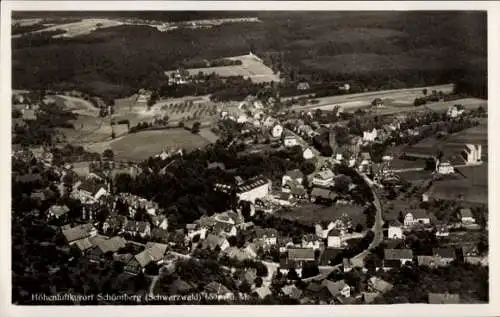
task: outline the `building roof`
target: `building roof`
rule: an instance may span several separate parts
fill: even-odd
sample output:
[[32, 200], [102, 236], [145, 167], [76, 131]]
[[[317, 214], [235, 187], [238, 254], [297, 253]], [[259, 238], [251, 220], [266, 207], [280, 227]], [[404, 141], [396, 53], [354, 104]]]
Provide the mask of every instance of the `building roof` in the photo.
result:
[[426, 210], [422, 209], [418, 208], [420, 209], [414, 209], [407, 212], [412, 214], [414, 218], [421, 219], [429, 218], [428, 212]]
[[267, 296], [272, 294], [271, 290], [267, 286], [263, 286], [258, 288], [257, 287], [254, 291], [261, 299], [265, 298]]
[[152, 260], [156, 262], [162, 260], [166, 252], [168, 246], [166, 244], [154, 242], [147, 242], [146, 245], [146, 250], [148, 250]]
[[78, 187], [78, 190], [83, 190], [92, 194], [93, 195], [94, 195], [102, 188], [106, 189], [106, 187], [104, 184], [95, 182], [95, 181], [85, 179], [85, 180], [82, 181]]
[[417, 256], [417, 262], [419, 266], [426, 266], [430, 267], [441, 266], [444, 264], [441, 257], [436, 256]]
[[69, 208], [65, 205], [54, 205], [49, 208], [49, 212], [53, 214], [54, 216], [59, 217], [69, 212]]
[[123, 237], [115, 236], [115, 237], [105, 240], [100, 241], [96, 244], [99, 249], [104, 253], [111, 252], [113, 253], [126, 246], [126, 241]]
[[248, 252], [247, 253], [244, 249], [240, 249], [236, 247], [230, 247], [225, 250], [224, 249], [224, 254], [226, 254], [229, 258], [233, 258], [238, 260], [241, 261], [248, 259], [252, 258], [251, 257]]
[[170, 284], [169, 289], [169, 293], [172, 294], [182, 294], [190, 291], [194, 288], [188, 283], [180, 279], [176, 279]]
[[458, 294], [440, 293], [430, 293], [429, 292], [428, 297], [429, 304], [459, 304], [460, 302], [460, 298]]
[[134, 257], [133, 255], [129, 253], [123, 254], [119, 254], [115, 253], [114, 255], [113, 253], [113, 260], [117, 262], [127, 263]]
[[464, 208], [460, 209], [460, 214], [462, 218], [464, 218], [468, 217], [472, 218], [473, 216], [472, 212], [470, 208]]
[[442, 258], [444, 258], [451, 259], [449, 258], [455, 259], [456, 257], [454, 249], [448, 248], [436, 248], [434, 249], [433, 250], [433, 254]]
[[258, 176], [258, 177], [253, 178], [246, 181], [237, 187], [237, 193], [242, 193], [247, 192], [256, 188], [263, 186], [268, 185], [270, 181], [266, 178], [262, 176]]
[[153, 260], [150, 253], [148, 249], [146, 249], [141, 252], [135, 255], [135, 257], [134, 257], [139, 264], [142, 268], [146, 267], [147, 265], [153, 261]]
[[218, 169], [225, 170], [225, 166], [224, 163], [218, 162], [212, 162], [208, 164], [207, 169]]
[[479, 256], [479, 251], [476, 245], [466, 245], [462, 246], [462, 252], [464, 257], [477, 256]]
[[413, 257], [413, 253], [411, 249], [385, 249], [384, 252], [384, 259], [387, 260], [395, 260], [408, 259], [412, 259]]
[[337, 195], [335, 193], [328, 189], [316, 187], [315, 186], [311, 192], [311, 196], [324, 198], [325, 199], [335, 199]]
[[72, 242], [78, 240], [89, 237], [90, 235], [90, 231], [96, 228], [91, 224], [83, 224], [74, 227], [63, 230], [62, 232], [68, 242]]
[[292, 169], [294, 170], [286, 171], [288, 172], [284, 175], [288, 176], [293, 179], [303, 178], [304, 176], [300, 169]]
[[82, 238], [84, 239], [77, 240], [75, 243], [75, 245], [81, 250], [79, 251], [84, 251], [93, 247], [93, 245], [88, 238]]
[[339, 237], [341, 234], [340, 230], [335, 228], [331, 229], [328, 233], [328, 236], [334, 236]]
[[289, 248], [288, 251], [288, 259], [291, 260], [314, 260], [315, 258], [314, 249], [310, 248]]
[[326, 169], [316, 173], [314, 176], [314, 178], [322, 179], [323, 180], [327, 180], [333, 178], [335, 176], [331, 169]]
[[321, 285], [324, 287], [326, 287], [332, 296], [334, 297], [338, 296], [342, 289], [343, 289], [347, 286], [348, 286], [344, 279], [342, 280], [334, 282], [329, 280], [324, 279]]
[[227, 287], [220, 283], [214, 281], [212, 282], [211, 282], [204, 287], [204, 289], [206, 292], [220, 295], [223, 295], [231, 292]]

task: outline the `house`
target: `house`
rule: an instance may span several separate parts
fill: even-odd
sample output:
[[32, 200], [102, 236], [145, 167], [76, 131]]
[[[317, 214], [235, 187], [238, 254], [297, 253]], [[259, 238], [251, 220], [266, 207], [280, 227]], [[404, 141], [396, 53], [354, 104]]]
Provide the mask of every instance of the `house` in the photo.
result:
[[123, 232], [130, 235], [134, 236], [138, 235], [143, 238], [144, 238], [151, 235], [151, 227], [149, 223], [150, 222], [140, 221], [127, 221], [124, 227]]
[[[186, 235], [191, 241], [195, 236], [199, 236], [201, 240], [205, 239], [207, 234], [207, 227], [209, 226], [201, 226], [200, 223], [195, 223], [191, 224], [187, 224], [186, 227]], [[212, 227], [211, 225], [210, 228]]]
[[448, 264], [449, 264], [456, 260], [456, 257], [455, 250], [450, 248], [436, 248], [434, 249], [433, 250], [433, 255], [440, 258], [443, 263]]
[[92, 203], [98, 200], [102, 197], [108, 194], [105, 184], [92, 181], [88, 180], [84, 180], [75, 186], [76, 188], [76, 193], [74, 193], [75, 197], [80, 200], [84, 203]]
[[311, 148], [308, 147], [303, 150], [303, 158], [306, 160], [310, 160], [314, 158], [315, 156], [315, 155]]
[[226, 238], [217, 236], [212, 234], [208, 234], [208, 235], [202, 244], [202, 248], [206, 249], [207, 248], [211, 250], [215, 250], [218, 246], [222, 252], [223, 251], [228, 248], [230, 247], [229, 243]]
[[283, 274], [288, 274], [289, 270], [294, 269], [300, 278], [302, 272], [302, 268], [304, 264], [310, 262], [314, 262], [315, 260], [314, 250], [311, 248], [298, 248], [292, 247], [288, 249], [287, 256], [280, 258], [280, 272]]
[[167, 217], [163, 215], [158, 215], [160, 216], [152, 216], [151, 218], [153, 226], [159, 228], [166, 230], [168, 229], [168, 221]]
[[237, 184], [236, 194], [240, 202], [241, 201], [248, 201], [255, 204], [255, 200], [258, 199], [263, 198], [268, 196], [271, 186], [271, 181], [263, 176], [259, 176]]
[[446, 161], [444, 162], [438, 162], [436, 165], [436, 172], [439, 174], [443, 175], [447, 175], [455, 173], [454, 167], [452, 166], [450, 162]]
[[237, 229], [235, 225], [231, 223], [221, 221], [217, 221], [215, 225], [209, 231], [216, 235], [228, 237], [237, 235]]
[[320, 249], [322, 242], [316, 235], [312, 234], [304, 234], [302, 238], [302, 242], [301, 244], [302, 248], [311, 248], [315, 250]]
[[304, 179], [304, 175], [301, 171], [300, 169], [295, 169], [287, 172], [282, 178], [282, 187], [290, 183], [301, 185], [302, 184]]
[[435, 232], [436, 237], [448, 237], [449, 235], [449, 230], [447, 225], [445, 224], [438, 224], [440, 225], [436, 225], [436, 234]]
[[107, 219], [103, 222], [102, 226], [104, 233], [108, 234], [109, 233], [118, 233], [122, 230], [124, 226], [127, 221], [126, 217], [122, 215], [118, 215], [114, 214], [107, 217]]
[[260, 299], [264, 299], [266, 296], [271, 295], [272, 295], [272, 293], [269, 287], [265, 286], [260, 286], [262, 287], [256, 288], [253, 292], [253, 294], [257, 295]]
[[461, 154], [466, 164], [471, 165], [480, 163], [482, 160], [482, 145], [480, 144], [466, 144], [464, 149]]
[[282, 125], [276, 123], [276, 124], [273, 125], [270, 130], [271, 137], [275, 139], [280, 138], [282, 135], [284, 130], [282, 126]]
[[255, 258], [255, 256], [251, 253], [246, 251], [246, 249], [240, 249], [236, 247], [230, 247], [221, 252], [230, 258], [235, 259], [239, 261], [242, 261]]
[[351, 289], [349, 285], [343, 280], [338, 281], [334, 282], [326, 279], [321, 283], [322, 286], [327, 288], [331, 296], [335, 298], [339, 296], [348, 297], [352, 296], [351, 295]]
[[208, 293], [208, 294], [224, 296], [224, 297], [233, 295], [232, 294], [232, 292], [225, 286], [224, 285], [214, 281], [208, 284], [204, 287], [204, 291]]
[[235, 281], [238, 287], [242, 284], [246, 283], [251, 286], [253, 285], [255, 280], [257, 277], [256, 270], [254, 269], [247, 269], [243, 270], [239, 270], [236, 274], [237, 276]]
[[480, 253], [476, 245], [466, 245], [461, 247], [463, 258], [464, 263], [475, 264], [481, 263], [482, 259], [480, 255]]
[[62, 233], [69, 245], [71, 245], [77, 241], [78, 240], [90, 237], [97, 235], [97, 229], [91, 224], [83, 224], [71, 228], [67, 228], [62, 230]]
[[458, 294], [442, 293], [429, 293], [428, 296], [428, 303], [431, 304], [459, 304], [460, 302], [460, 298]]
[[318, 187], [314, 187], [311, 192], [310, 197], [311, 202], [315, 203], [317, 202], [328, 203], [333, 201], [337, 198], [337, 194], [329, 189], [322, 188]]
[[413, 261], [413, 251], [410, 249], [384, 249], [384, 256], [383, 265], [385, 269], [397, 268]]
[[342, 235], [340, 230], [333, 228], [335, 229], [330, 230], [328, 234], [327, 240], [327, 244], [328, 248], [340, 248], [342, 244], [342, 238], [341, 240]]
[[147, 242], [146, 245], [146, 249], [148, 252], [152, 262], [159, 265], [163, 264], [164, 259], [167, 249], [167, 244], [152, 242]]
[[377, 137], [378, 133], [378, 132], [375, 128], [371, 131], [365, 131], [363, 132], [363, 136], [362, 140], [365, 142], [374, 142]]
[[141, 264], [137, 259], [136, 256], [133, 256], [130, 260], [124, 267], [124, 272], [126, 272], [135, 275], [140, 273], [141, 271], [144, 272], [144, 268], [147, 264], [143, 266]]
[[462, 105], [453, 105], [455, 106], [450, 106], [447, 111], [447, 116], [451, 118], [455, 118], [461, 115], [464, 111], [464, 109]]
[[90, 242], [89, 238], [85, 238], [75, 241], [73, 245], [77, 247], [81, 252], [84, 252], [94, 247], [94, 245]]
[[315, 174], [312, 180], [312, 184], [316, 186], [325, 187], [330, 187], [334, 185], [334, 173], [329, 169], [325, 169]]
[[293, 299], [297, 300], [301, 298], [303, 293], [302, 290], [298, 289], [295, 285], [286, 285], [281, 288], [281, 292], [285, 295], [288, 296]]
[[309, 90], [310, 88], [310, 86], [308, 82], [299, 82], [297, 86], [297, 90], [302, 91]]
[[381, 294], [385, 293], [389, 291], [394, 287], [391, 283], [387, 282], [380, 278], [373, 276], [368, 280], [367, 286], [369, 291], [374, 292]]
[[406, 212], [404, 219], [404, 226], [409, 227], [419, 223], [422, 224], [428, 224], [430, 223], [430, 219], [428, 214], [426, 210], [422, 209], [417, 209], [410, 211]]
[[64, 216], [69, 212], [69, 208], [65, 205], [52, 205], [47, 211], [47, 219], [58, 219]]
[[219, 169], [220, 170], [224, 170], [226, 169], [224, 163], [218, 162], [212, 162], [208, 164], [207, 169], [210, 170], [215, 170]]
[[23, 109], [22, 114], [22, 119], [26, 121], [32, 121], [37, 120], [37, 115], [35, 110], [33, 109]]
[[388, 239], [403, 239], [403, 237], [402, 224], [397, 220], [393, 220], [389, 222], [388, 233]]
[[106, 239], [100, 240], [96, 243], [96, 247], [103, 255], [109, 252], [110, 253], [114, 253], [121, 249], [125, 247], [127, 242], [124, 238], [119, 236], [116, 236], [109, 239]]
[[460, 211], [460, 218], [462, 223], [465, 224], [471, 224], [475, 223], [475, 219], [470, 208], [461, 208]]
[[270, 246], [275, 245], [277, 244], [278, 232], [276, 229], [272, 228], [256, 228], [255, 231], [255, 240], [264, 244], [264, 246]]
[[298, 140], [296, 136], [292, 134], [286, 134], [283, 139], [283, 143], [285, 147], [293, 147], [299, 145], [299, 144]]

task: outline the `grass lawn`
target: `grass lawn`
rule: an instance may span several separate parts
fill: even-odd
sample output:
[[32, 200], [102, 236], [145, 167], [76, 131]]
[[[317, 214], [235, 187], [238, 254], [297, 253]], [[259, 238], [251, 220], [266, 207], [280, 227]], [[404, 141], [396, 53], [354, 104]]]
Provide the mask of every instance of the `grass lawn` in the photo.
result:
[[307, 204], [296, 208], [291, 211], [280, 211], [275, 214], [277, 217], [281, 217], [285, 219], [294, 220], [307, 225], [313, 225], [322, 221], [334, 221], [340, 217], [344, 212], [351, 217], [354, 226], [359, 223], [365, 227], [366, 218], [363, 212], [363, 208], [359, 206], [347, 205], [339, 205], [325, 206], [313, 204]]
[[189, 151], [204, 146], [209, 143], [204, 138], [200, 136], [183, 129], [167, 129], [169, 130], [145, 131], [127, 135], [121, 138], [115, 140], [110, 143], [110, 147], [114, 152], [117, 158], [129, 160], [144, 160], [159, 153], [163, 150], [169, 148], [182, 148]]

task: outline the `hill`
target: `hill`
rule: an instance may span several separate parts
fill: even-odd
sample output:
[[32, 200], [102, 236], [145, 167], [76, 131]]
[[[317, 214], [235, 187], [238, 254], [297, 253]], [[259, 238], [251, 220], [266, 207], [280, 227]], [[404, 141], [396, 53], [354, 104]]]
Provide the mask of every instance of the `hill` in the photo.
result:
[[[246, 16], [257, 16], [263, 23], [235, 23], [200, 29], [182, 28], [167, 32], [161, 32], [147, 25], [126, 25], [97, 30], [89, 34], [69, 39], [52, 38], [50, 33], [13, 39], [13, 87], [26, 89], [47, 88], [64, 89], [76, 87], [104, 97], [120, 97], [131, 94], [141, 87], [153, 87], [165, 79], [162, 71], [175, 68], [187, 61], [219, 58], [246, 54], [251, 49], [273, 69], [280, 70], [289, 81], [305, 80], [323, 82], [343, 80], [354, 81], [369, 89], [395, 88], [446, 83], [463, 79], [477, 83], [484, 88], [486, 84], [487, 54], [486, 13], [482, 12], [275, 12], [151, 12], [47, 13], [51, 17], [79, 17], [128, 18], [165, 21], [179, 21]], [[46, 13], [23, 13], [25, 17], [45, 17]]]

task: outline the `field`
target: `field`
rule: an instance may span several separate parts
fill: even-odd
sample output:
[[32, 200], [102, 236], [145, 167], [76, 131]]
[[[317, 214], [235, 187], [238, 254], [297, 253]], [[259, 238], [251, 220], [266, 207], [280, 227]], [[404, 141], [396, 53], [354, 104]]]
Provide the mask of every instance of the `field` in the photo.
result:
[[488, 151], [488, 140], [487, 121], [483, 120], [478, 126], [464, 130], [441, 139], [438, 139], [433, 137], [424, 139], [415, 145], [404, 150], [408, 152], [434, 155], [439, 150], [443, 151], [445, 158], [449, 159], [456, 164], [462, 164], [464, 163], [460, 156], [460, 152], [465, 148], [465, 144], [481, 144], [482, 146], [483, 160], [486, 160]]
[[[164, 77], [163, 71], [177, 68], [180, 63], [191, 60], [209, 60], [245, 54], [251, 50], [269, 65], [281, 67], [284, 74], [290, 69], [299, 74], [295, 80], [316, 75], [324, 82], [337, 81], [357, 82], [371, 89], [382, 89], [412, 87], [445, 83], [460, 78], [468, 78], [474, 83], [478, 77], [467, 76], [471, 72], [479, 72], [481, 79], [485, 77], [487, 44], [486, 37], [486, 14], [481, 12], [261, 12], [252, 13], [263, 23], [243, 23], [225, 24], [211, 28], [195, 29], [180, 28], [169, 32], [161, 32], [149, 26], [130, 25], [102, 28], [73, 40], [65, 39], [53, 39], [41, 42], [35, 47], [26, 41], [13, 44], [13, 87], [33, 89], [42, 86], [86, 85], [93, 92], [99, 89], [100, 95], [127, 96], [141, 87], [147, 87]], [[78, 13], [79, 18], [88, 20], [109, 15], [108, 20], [127, 13]], [[87, 32], [93, 29], [93, 24], [76, 26], [74, 33]], [[156, 12], [140, 13], [146, 21], [149, 16], [159, 16]], [[255, 76], [260, 70], [246, 70], [248, 75]], [[195, 20], [203, 20], [204, 13], [197, 12]], [[247, 16], [249, 12], [240, 12], [240, 16]]]
[[357, 109], [371, 106], [371, 102], [376, 98], [382, 99], [385, 107], [380, 109], [380, 112], [387, 112], [392, 110], [399, 111], [407, 111], [409, 107], [412, 110], [416, 109], [413, 104], [415, 98], [423, 97], [423, 89], [426, 88], [430, 91], [434, 90], [449, 93], [453, 91], [453, 84], [446, 84], [448, 85], [443, 85], [424, 87], [404, 89], [387, 90], [374, 92], [369, 92], [354, 94], [319, 98], [315, 98], [320, 102], [314, 105], [299, 106], [291, 107], [297, 109], [308, 109], [312, 110], [316, 109], [331, 110], [338, 105], [345, 111], [353, 111]]
[[435, 182], [432, 186], [429, 191], [431, 194], [430, 196], [436, 199], [451, 200], [457, 199], [466, 202], [476, 204], [488, 204], [488, 164], [484, 164], [480, 166], [468, 167], [462, 167], [457, 170], [466, 177], [460, 180], [448, 180]]
[[55, 25], [44, 29], [33, 32], [33, 33], [37, 33], [57, 30], [60, 29], [67, 31], [63, 34], [54, 35], [55, 38], [60, 37], [74, 37], [88, 34], [98, 29], [112, 27], [124, 24], [116, 20], [102, 19], [84, 19], [81, 21], [64, 24]]
[[462, 99], [451, 101], [442, 102], [438, 102], [425, 105], [430, 109], [436, 111], [446, 111], [449, 107], [454, 105], [459, 104], [463, 105], [465, 109], [471, 110], [476, 109], [482, 106], [483, 106], [486, 110], [488, 106], [486, 100], [475, 98], [465, 98], [467, 99]]
[[176, 148], [182, 148], [189, 151], [207, 145], [209, 142], [199, 135], [190, 132], [184, 129], [169, 129], [165, 130], [145, 131], [137, 133], [129, 134], [123, 137], [110, 141], [91, 144], [86, 147], [89, 151], [102, 152], [108, 148], [112, 149], [117, 159], [122, 160], [126, 160], [141, 161], [158, 154], [165, 150]]
[[[239, 60], [243, 64], [239, 65], [215, 67], [186, 69], [191, 77], [201, 72], [208, 74], [215, 73], [222, 77], [239, 76], [250, 79], [253, 83], [272, 82], [270, 81], [278, 82], [279, 78], [275, 73], [258, 58], [251, 55], [244, 55], [240, 56], [230, 57], [226, 59], [235, 60]], [[170, 77], [171, 73], [175, 73], [175, 71], [166, 71], [164, 75]]]
[[353, 219], [353, 225], [360, 224], [365, 226], [366, 220], [362, 207], [349, 205], [335, 205], [326, 207], [324, 206], [312, 204], [307, 204], [293, 209], [292, 211], [279, 211], [274, 215], [285, 219], [294, 220], [307, 225], [313, 225], [322, 221], [334, 221], [340, 217], [344, 212]]

